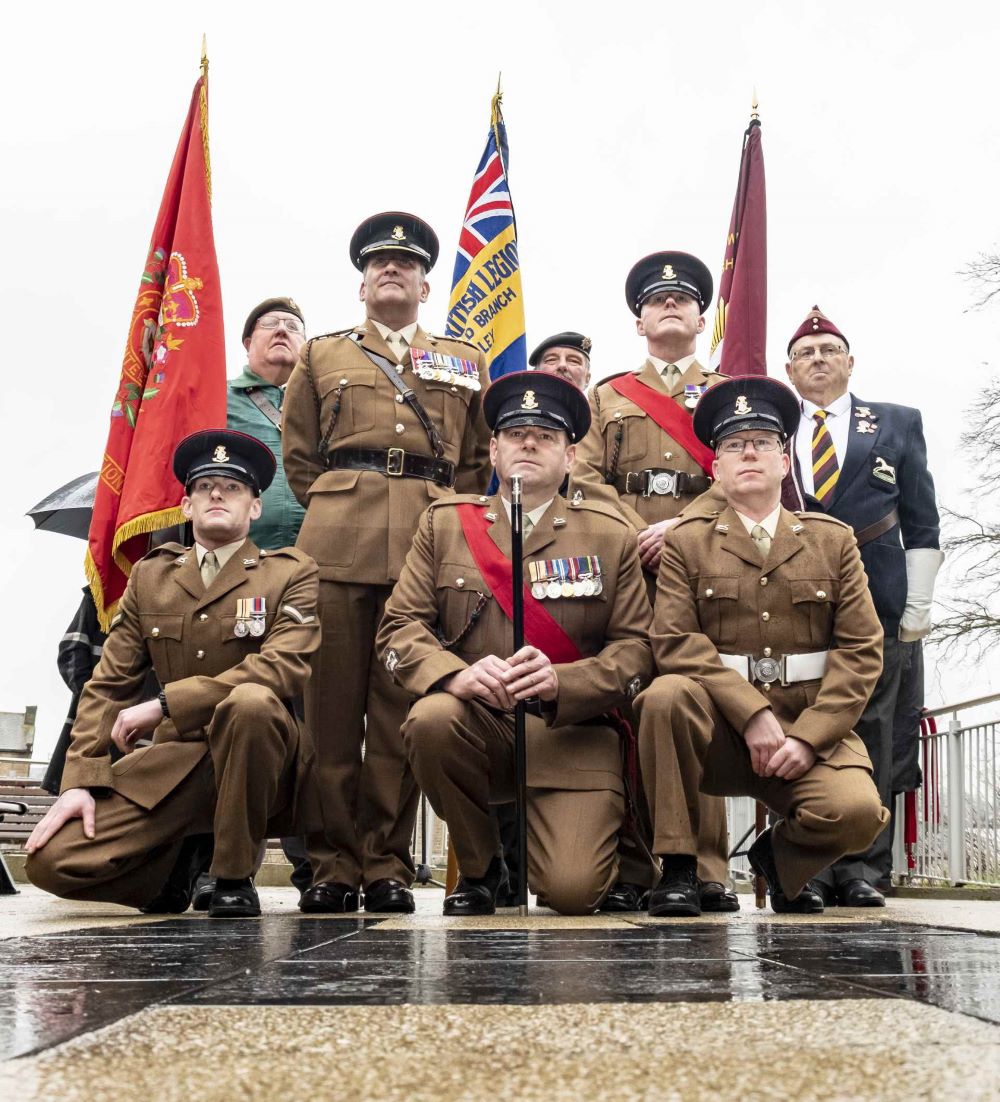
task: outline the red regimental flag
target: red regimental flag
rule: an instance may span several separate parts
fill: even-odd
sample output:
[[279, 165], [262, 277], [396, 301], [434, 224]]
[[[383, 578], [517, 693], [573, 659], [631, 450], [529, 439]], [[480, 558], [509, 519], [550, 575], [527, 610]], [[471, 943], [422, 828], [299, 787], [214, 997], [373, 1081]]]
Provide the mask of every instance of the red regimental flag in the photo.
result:
[[203, 72], [196, 84], [160, 206], [132, 316], [96, 494], [85, 567], [103, 630], [107, 631], [132, 567], [148, 548], [148, 533], [183, 521], [179, 505], [183, 489], [172, 474], [172, 454], [177, 443], [189, 433], [226, 424], [226, 382], [222, 304], [211, 217], [211, 187], [208, 139], [207, 61], [203, 59]]
[[766, 375], [767, 264], [766, 259], [766, 192], [760, 121], [753, 118], [744, 136], [737, 191], [727, 239], [712, 339], [711, 365], [726, 375]]

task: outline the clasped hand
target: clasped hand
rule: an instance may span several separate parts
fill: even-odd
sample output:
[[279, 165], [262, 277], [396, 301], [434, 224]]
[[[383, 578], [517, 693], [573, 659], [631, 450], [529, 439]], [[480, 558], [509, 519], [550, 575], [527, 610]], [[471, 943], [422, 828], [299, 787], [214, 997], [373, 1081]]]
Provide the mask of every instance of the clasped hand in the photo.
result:
[[552, 664], [546, 655], [533, 646], [526, 645], [506, 660], [494, 655], [488, 655], [447, 679], [443, 684], [444, 690], [463, 700], [479, 699], [492, 707], [505, 711], [512, 711], [517, 701], [537, 697], [544, 701], [554, 701], [558, 694], [558, 679]]
[[753, 715], [742, 734], [751, 757], [751, 765], [755, 774], [764, 777], [774, 776], [787, 781], [796, 780], [805, 774], [815, 762], [817, 755], [809, 745], [800, 739], [785, 735], [770, 708], [765, 708]]

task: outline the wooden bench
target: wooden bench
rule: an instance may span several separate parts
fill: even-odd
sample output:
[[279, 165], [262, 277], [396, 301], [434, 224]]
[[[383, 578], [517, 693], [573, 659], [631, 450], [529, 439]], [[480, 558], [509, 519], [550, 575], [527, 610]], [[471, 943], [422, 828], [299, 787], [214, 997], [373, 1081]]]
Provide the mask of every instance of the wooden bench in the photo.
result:
[[0, 847], [8, 849], [23, 849], [24, 844], [34, 827], [57, 798], [39, 787], [36, 781], [25, 778], [0, 777], [0, 801], [5, 799], [27, 805], [28, 809], [27, 814], [23, 815], [6, 816], [0, 823]]

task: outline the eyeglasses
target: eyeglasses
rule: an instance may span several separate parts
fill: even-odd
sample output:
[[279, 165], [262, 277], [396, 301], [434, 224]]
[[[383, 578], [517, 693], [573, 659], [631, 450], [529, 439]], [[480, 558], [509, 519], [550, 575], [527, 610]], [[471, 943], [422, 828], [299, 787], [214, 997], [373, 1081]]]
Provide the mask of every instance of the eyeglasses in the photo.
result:
[[718, 445], [718, 454], [743, 454], [747, 445], [751, 445], [755, 452], [762, 453], [773, 452], [779, 449], [781, 445], [779, 440], [774, 438], [737, 439], [729, 438]]
[[278, 326], [283, 324], [286, 330], [291, 333], [298, 334], [303, 333], [304, 329], [302, 324], [297, 318], [289, 318], [272, 315], [266, 315], [258, 319], [257, 324], [261, 328], [267, 330], [276, 329]]
[[831, 358], [835, 355], [846, 353], [846, 349], [840, 346], [824, 345], [818, 348], [810, 347], [797, 350], [792, 353], [791, 360], [812, 360], [818, 355], [825, 359]]

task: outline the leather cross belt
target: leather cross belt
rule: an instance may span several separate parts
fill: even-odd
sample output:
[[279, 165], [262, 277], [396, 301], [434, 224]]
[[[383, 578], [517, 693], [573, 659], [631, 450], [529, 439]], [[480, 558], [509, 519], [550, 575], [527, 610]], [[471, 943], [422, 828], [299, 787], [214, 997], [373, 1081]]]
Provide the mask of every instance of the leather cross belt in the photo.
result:
[[617, 476], [614, 483], [617, 490], [626, 494], [636, 493], [645, 498], [655, 495], [671, 495], [676, 498], [682, 495], [696, 495], [706, 492], [712, 484], [708, 476], [669, 469], [651, 468], [638, 471], [622, 473]]
[[455, 480], [455, 465], [449, 461], [408, 453], [402, 448], [379, 449], [339, 448], [330, 452], [327, 457], [327, 469], [373, 470], [389, 477], [421, 478], [451, 489]]

